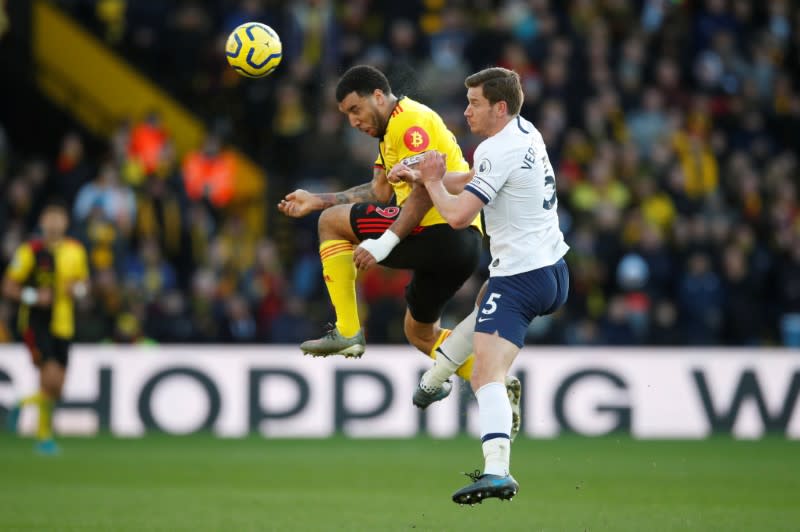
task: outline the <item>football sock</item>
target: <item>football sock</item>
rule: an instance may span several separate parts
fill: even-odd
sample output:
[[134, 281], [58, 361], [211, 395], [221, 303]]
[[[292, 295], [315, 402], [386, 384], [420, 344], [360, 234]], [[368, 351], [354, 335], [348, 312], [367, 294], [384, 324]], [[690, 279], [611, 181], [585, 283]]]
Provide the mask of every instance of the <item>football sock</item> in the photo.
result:
[[472, 370], [474, 363], [474, 355], [470, 353], [469, 357], [466, 360], [456, 371], [457, 375], [466, 381], [471, 381]]
[[510, 433], [512, 422], [512, 412], [504, 383], [490, 382], [477, 390], [476, 394], [479, 410], [479, 423], [483, 452], [485, 460], [484, 474], [490, 474], [504, 476], [509, 474], [510, 458]]
[[442, 383], [451, 377], [454, 373], [466, 380], [470, 381], [474, 359], [472, 353], [472, 336], [474, 332], [474, 325], [477, 313], [477, 308], [472, 313], [465, 318], [446, 336], [438, 341], [434, 348], [436, 354], [434, 366], [423, 375], [421, 382], [423, 389], [430, 391], [438, 390]]
[[428, 354], [429, 357], [435, 360], [437, 357], [437, 350], [442, 344], [450, 335], [453, 330], [442, 328], [438, 338], [434, 344], [431, 350]]
[[52, 424], [51, 422], [54, 403], [51, 399], [42, 394], [39, 404], [39, 411], [37, 437], [40, 440], [52, 439]]
[[21, 407], [34, 405], [39, 406], [40, 402], [44, 397], [44, 395], [41, 391], [37, 391], [37, 392], [20, 400], [19, 404]]
[[337, 316], [336, 327], [343, 336], [348, 337], [355, 335], [360, 328], [357, 305], [355, 282], [357, 271], [353, 259], [353, 245], [347, 240], [328, 240], [320, 244], [320, 253], [325, 283]]
[[459, 366], [451, 360], [440, 350], [438, 350], [434, 366], [433, 366], [423, 374], [420, 380], [420, 387], [424, 390], [430, 393], [436, 392], [446, 380], [456, 372]]

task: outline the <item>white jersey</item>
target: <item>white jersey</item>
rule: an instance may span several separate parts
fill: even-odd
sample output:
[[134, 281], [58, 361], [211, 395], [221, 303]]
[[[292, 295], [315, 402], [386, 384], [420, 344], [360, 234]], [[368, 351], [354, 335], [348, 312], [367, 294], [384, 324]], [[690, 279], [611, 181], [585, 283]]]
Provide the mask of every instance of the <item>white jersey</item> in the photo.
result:
[[489, 276], [510, 276], [555, 264], [569, 249], [559, 228], [554, 174], [541, 133], [528, 121], [517, 115], [499, 132], [483, 141], [477, 148], [474, 155], [475, 176], [465, 189], [476, 195], [486, 204], [484, 208], [486, 230], [490, 238], [491, 263]]

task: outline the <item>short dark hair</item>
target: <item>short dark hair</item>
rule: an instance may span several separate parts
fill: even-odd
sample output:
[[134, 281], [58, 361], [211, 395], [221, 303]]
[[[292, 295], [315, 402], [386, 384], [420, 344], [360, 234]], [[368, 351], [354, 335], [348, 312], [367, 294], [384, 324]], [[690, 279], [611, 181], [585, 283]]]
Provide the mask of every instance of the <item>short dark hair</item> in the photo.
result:
[[59, 197], [49, 197], [45, 202], [42, 207], [42, 213], [46, 211], [55, 209], [65, 211], [63, 212], [69, 216], [70, 209], [68, 204], [63, 198]]
[[520, 78], [515, 71], [499, 67], [492, 67], [480, 71], [467, 77], [465, 81], [465, 87], [470, 88], [482, 86], [484, 97], [493, 105], [500, 101], [506, 101], [510, 115], [518, 115], [522, 107], [523, 93]]
[[388, 79], [381, 71], [374, 67], [367, 65], [356, 65], [347, 70], [342, 76], [338, 82], [336, 89], [336, 98], [339, 103], [350, 93], [355, 92], [360, 96], [365, 96], [371, 94], [377, 89], [379, 89], [386, 94], [391, 94], [391, 88]]

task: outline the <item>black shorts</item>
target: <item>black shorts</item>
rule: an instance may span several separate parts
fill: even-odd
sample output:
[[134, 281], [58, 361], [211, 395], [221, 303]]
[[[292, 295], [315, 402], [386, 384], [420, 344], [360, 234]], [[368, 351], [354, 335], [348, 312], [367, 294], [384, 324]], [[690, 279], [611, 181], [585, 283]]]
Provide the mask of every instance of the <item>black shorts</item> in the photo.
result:
[[[451, 228], [447, 223], [415, 228], [409, 236], [402, 240], [380, 264], [393, 269], [408, 269], [413, 271], [413, 277], [406, 289], [406, 300], [410, 314], [417, 322], [432, 323], [439, 319], [446, 304], [477, 268], [482, 248], [482, 234], [474, 227], [458, 230]], [[352, 206], [350, 213], [351, 226], [358, 240], [378, 238], [390, 227], [400, 213], [400, 207], [373, 203], [357, 203]]]
[[54, 360], [63, 367], [67, 368], [71, 341], [58, 337], [52, 334], [49, 327], [49, 323], [37, 323], [37, 320], [31, 319], [27, 328], [23, 333], [23, 339], [30, 352], [33, 364], [38, 367], [42, 365], [45, 361]]

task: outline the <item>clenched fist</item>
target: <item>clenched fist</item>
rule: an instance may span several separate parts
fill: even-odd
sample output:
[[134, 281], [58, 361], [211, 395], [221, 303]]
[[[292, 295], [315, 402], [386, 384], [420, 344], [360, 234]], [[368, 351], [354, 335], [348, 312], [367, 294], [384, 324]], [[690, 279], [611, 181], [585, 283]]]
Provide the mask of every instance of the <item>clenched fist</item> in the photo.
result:
[[442, 179], [447, 170], [446, 165], [446, 155], [437, 151], [433, 150], [426, 153], [417, 166], [418, 181], [424, 183]]

